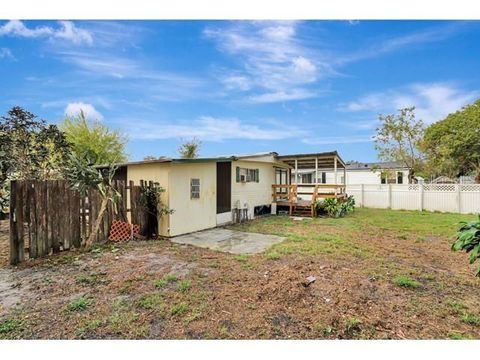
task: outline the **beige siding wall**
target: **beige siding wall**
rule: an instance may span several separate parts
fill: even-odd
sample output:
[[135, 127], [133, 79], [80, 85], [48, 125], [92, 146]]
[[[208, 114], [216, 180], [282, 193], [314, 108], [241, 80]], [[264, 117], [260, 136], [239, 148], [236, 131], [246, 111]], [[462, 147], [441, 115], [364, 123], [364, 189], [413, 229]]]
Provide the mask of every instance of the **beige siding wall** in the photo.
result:
[[[172, 164], [169, 180], [169, 198], [170, 208], [174, 210], [174, 213], [170, 215], [170, 236], [174, 236], [214, 227], [216, 226], [216, 162], [209, 162], [207, 163]], [[200, 179], [200, 199], [190, 199], [190, 179], [195, 178]]]
[[[174, 210], [173, 214], [164, 216], [159, 224], [160, 234], [164, 236], [175, 236], [217, 226], [216, 205], [216, 162], [205, 162], [203, 163], [194, 163], [176, 164], [168, 163], [129, 165], [127, 172], [127, 181], [134, 181], [136, 185], [142, 180], [159, 182], [166, 190], [162, 200], [170, 209]], [[243, 208], [247, 207], [249, 211], [249, 217], [253, 218], [255, 206], [272, 204], [272, 186], [275, 182], [275, 166], [286, 166], [282, 163], [268, 163], [265, 158], [259, 161], [243, 160], [232, 162], [232, 208], [238, 207]], [[259, 169], [259, 182], [236, 183], [236, 166], [253, 169]], [[200, 199], [190, 199], [190, 181], [193, 177], [200, 179]]]
[[[272, 184], [275, 184], [275, 171], [274, 164], [261, 161], [257, 162], [253, 161], [240, 161], [242, 160], [232, 162], [232, 208], [248, 208], [249, 218], [253, 218], [254, 210], [255, 206], [272, 204]], [[259, 182], [250, 182], [244, 183], [236, 182], [236, 166], [243, 168], [259, 169]]]
[[[127, 181], [134, 181], [135, 185], [139, 185], [141, 180], [158, 182], [166, 191], [162, 196], [162, 200], [165, 205], [169, 207], [169, 174], [171, 170], [171, 165], [168, 163], [151, 163], [147, 164], [128, 165], [127, 172]], [[159, 231], [161, 236], [168, 236], [169, 222], [169, 215], [162, 217], [162, 218], [159, 224]], [[128, 203], [131, 200], [127, 199]]]

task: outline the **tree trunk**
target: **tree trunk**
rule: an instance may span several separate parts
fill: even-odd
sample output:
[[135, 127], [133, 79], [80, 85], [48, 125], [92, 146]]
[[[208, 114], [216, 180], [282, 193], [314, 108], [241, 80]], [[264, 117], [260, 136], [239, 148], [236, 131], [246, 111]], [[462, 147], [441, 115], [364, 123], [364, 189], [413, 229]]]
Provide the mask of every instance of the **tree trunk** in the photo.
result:
[[106, 197], [104, 199], [103, 197], [101, 204], [100, 209], [93, 228], [91, 233], [90, 233], [88, 238], [86, 242], [86, 248], [90, 247], [95, 241], [96, 239], [97, 233], [100, 227], [101, 222], [102, 222], [105, 211], [106, 211], [109, 199], [110, 198]]
[[409, 183], [412, 184], [416, 183], [414, 170], [410, 168], [409, 170], [408, 177]]

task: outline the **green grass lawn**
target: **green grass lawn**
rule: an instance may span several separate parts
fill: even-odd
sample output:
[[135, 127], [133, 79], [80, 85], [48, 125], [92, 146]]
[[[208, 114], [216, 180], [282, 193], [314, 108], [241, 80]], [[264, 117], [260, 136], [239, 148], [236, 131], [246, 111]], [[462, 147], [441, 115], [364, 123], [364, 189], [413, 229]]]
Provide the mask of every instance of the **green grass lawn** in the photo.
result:
[[312, 219], [306, 219], [301, 222], [295, 221], [286, 216], [270, 216], [257, 221], [236, 225], [235, 228], [249, 231], [253, 231], [275, 233], [272, 229], [280, 225], [281, 227], [277, 229], [276, 233], [280, 235], [286, 226], [286, 228], [300, 225], [305, 227], [313, 224], [322, 225], [331, 225], [345, 230], [364, 231], [374, 228], [378, 230], [385, 230], [417, 234], [421, 236], [444, 236], [449, 237], [453, 236], [458, 227], [459, 222], [474, 220], [477, 215], [470, 215], [447, 213], [391, 210], [364, 208], [357, 208], [353, 213], [343, 218], [338, 219], [323, 217]]
[[311, 219], [307, 218], [301, 221], [297, 221], [287, 216], [270, 216], [249, 222], [232, 226], [231, 228], [244, 231], [272, 234], [287, 237], [288, 240], [271, 248], [265, 255], [278, 258], [278, 255], [285, 254], [316, 255], [321, 254], [352, 255], [360, 258], [375, 255], [375, 243], [384, 242], [387, 247], [390, 237], [407, 243], [419, 243], [433, 239], [451, 240], [459, 226], [459, 222], [472, 220], [476, 216], [457, 214], [358, 208], [352, 213], [343, 218], [338, 219], [323, 217]]

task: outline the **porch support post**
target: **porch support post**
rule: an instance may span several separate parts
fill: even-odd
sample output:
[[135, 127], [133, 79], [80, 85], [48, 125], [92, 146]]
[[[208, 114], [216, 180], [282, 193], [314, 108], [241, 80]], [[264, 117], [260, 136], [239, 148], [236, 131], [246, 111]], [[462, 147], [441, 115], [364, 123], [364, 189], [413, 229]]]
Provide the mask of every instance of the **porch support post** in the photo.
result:
[[343, 184], [346, 185], [346, 165], [344, 165], [344, 180]]
[[316, 157], [315, 160], [315, 182], [313, 183], [318, 184], [318, 157]]
[[295, 159], [295, 184], [298, 184], [298, 161], [299, 160]]
[[337, 184], [337, 156], [335, 156], [334, 159], [334, 184]]

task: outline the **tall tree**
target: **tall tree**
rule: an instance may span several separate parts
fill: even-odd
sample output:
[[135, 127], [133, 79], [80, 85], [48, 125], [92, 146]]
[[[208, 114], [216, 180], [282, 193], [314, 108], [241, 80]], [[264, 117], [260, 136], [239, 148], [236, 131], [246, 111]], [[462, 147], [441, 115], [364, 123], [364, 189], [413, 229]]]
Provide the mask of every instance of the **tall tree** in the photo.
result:
[[187, 159], [191, 159], [196, 158], [199, 156], [199, 152], [202, 144], [201, 141], [196, 138], [193, 138], [192, 140], [184, 142], [178, 149], [178, 151], [181, 157]]
[[416, 173], [420, 170], [423, 162], [423, 158], [420, 148], [420, 143], [422, 139], [424, 131], [424, 126], [423, 121], [415, 118], [415, 107], [400, 109], [397, 114], [379, 115], [380, 125], [376, 130], [375, 143], [375, 147], [378, 152], [379, 159], [383, 161], [394, 161], [402, 164], [409, 169], [409, 181], [412, 182]]
[[466, 106], [454, 113], [450, 114], [444, 119], [431, 125], [426, 129], [424, 138], [422, 142], [422, 147], [427, 157], [427, 165], [436, 172], [436, 175], [447, 175], [451, 177], [457, 177], [463, 175], [475, 174], [476, 183], [480, 183], [480, 99], [472, 104]]
[[8, 113], [0, 118], [0, 183], [4, 183], [8, 179], [47, 179], [59, 176], [63, 167], [65, 166], [67, 157], [69, 150], [69, 145], [63, 133], [54, 125], [47, 125], [45, 121], [40, 119], [34, 114], [19, 107], [13, 107]]
[[89, 121], [86, 117], [82, 110], [79, 115], [75, 117], [67, 117], [60, 125], [60, 129], [65, 132], [67, 140], [72, 144], [72, 150], [77, 158], [88, 157], [96, 164], [108, 164], [118, 162], [126, 161], [127, 157], [125, 150], [126, 140], [125, 136], [118, 131], [109, 129], [106, 125], [99, 121]]

